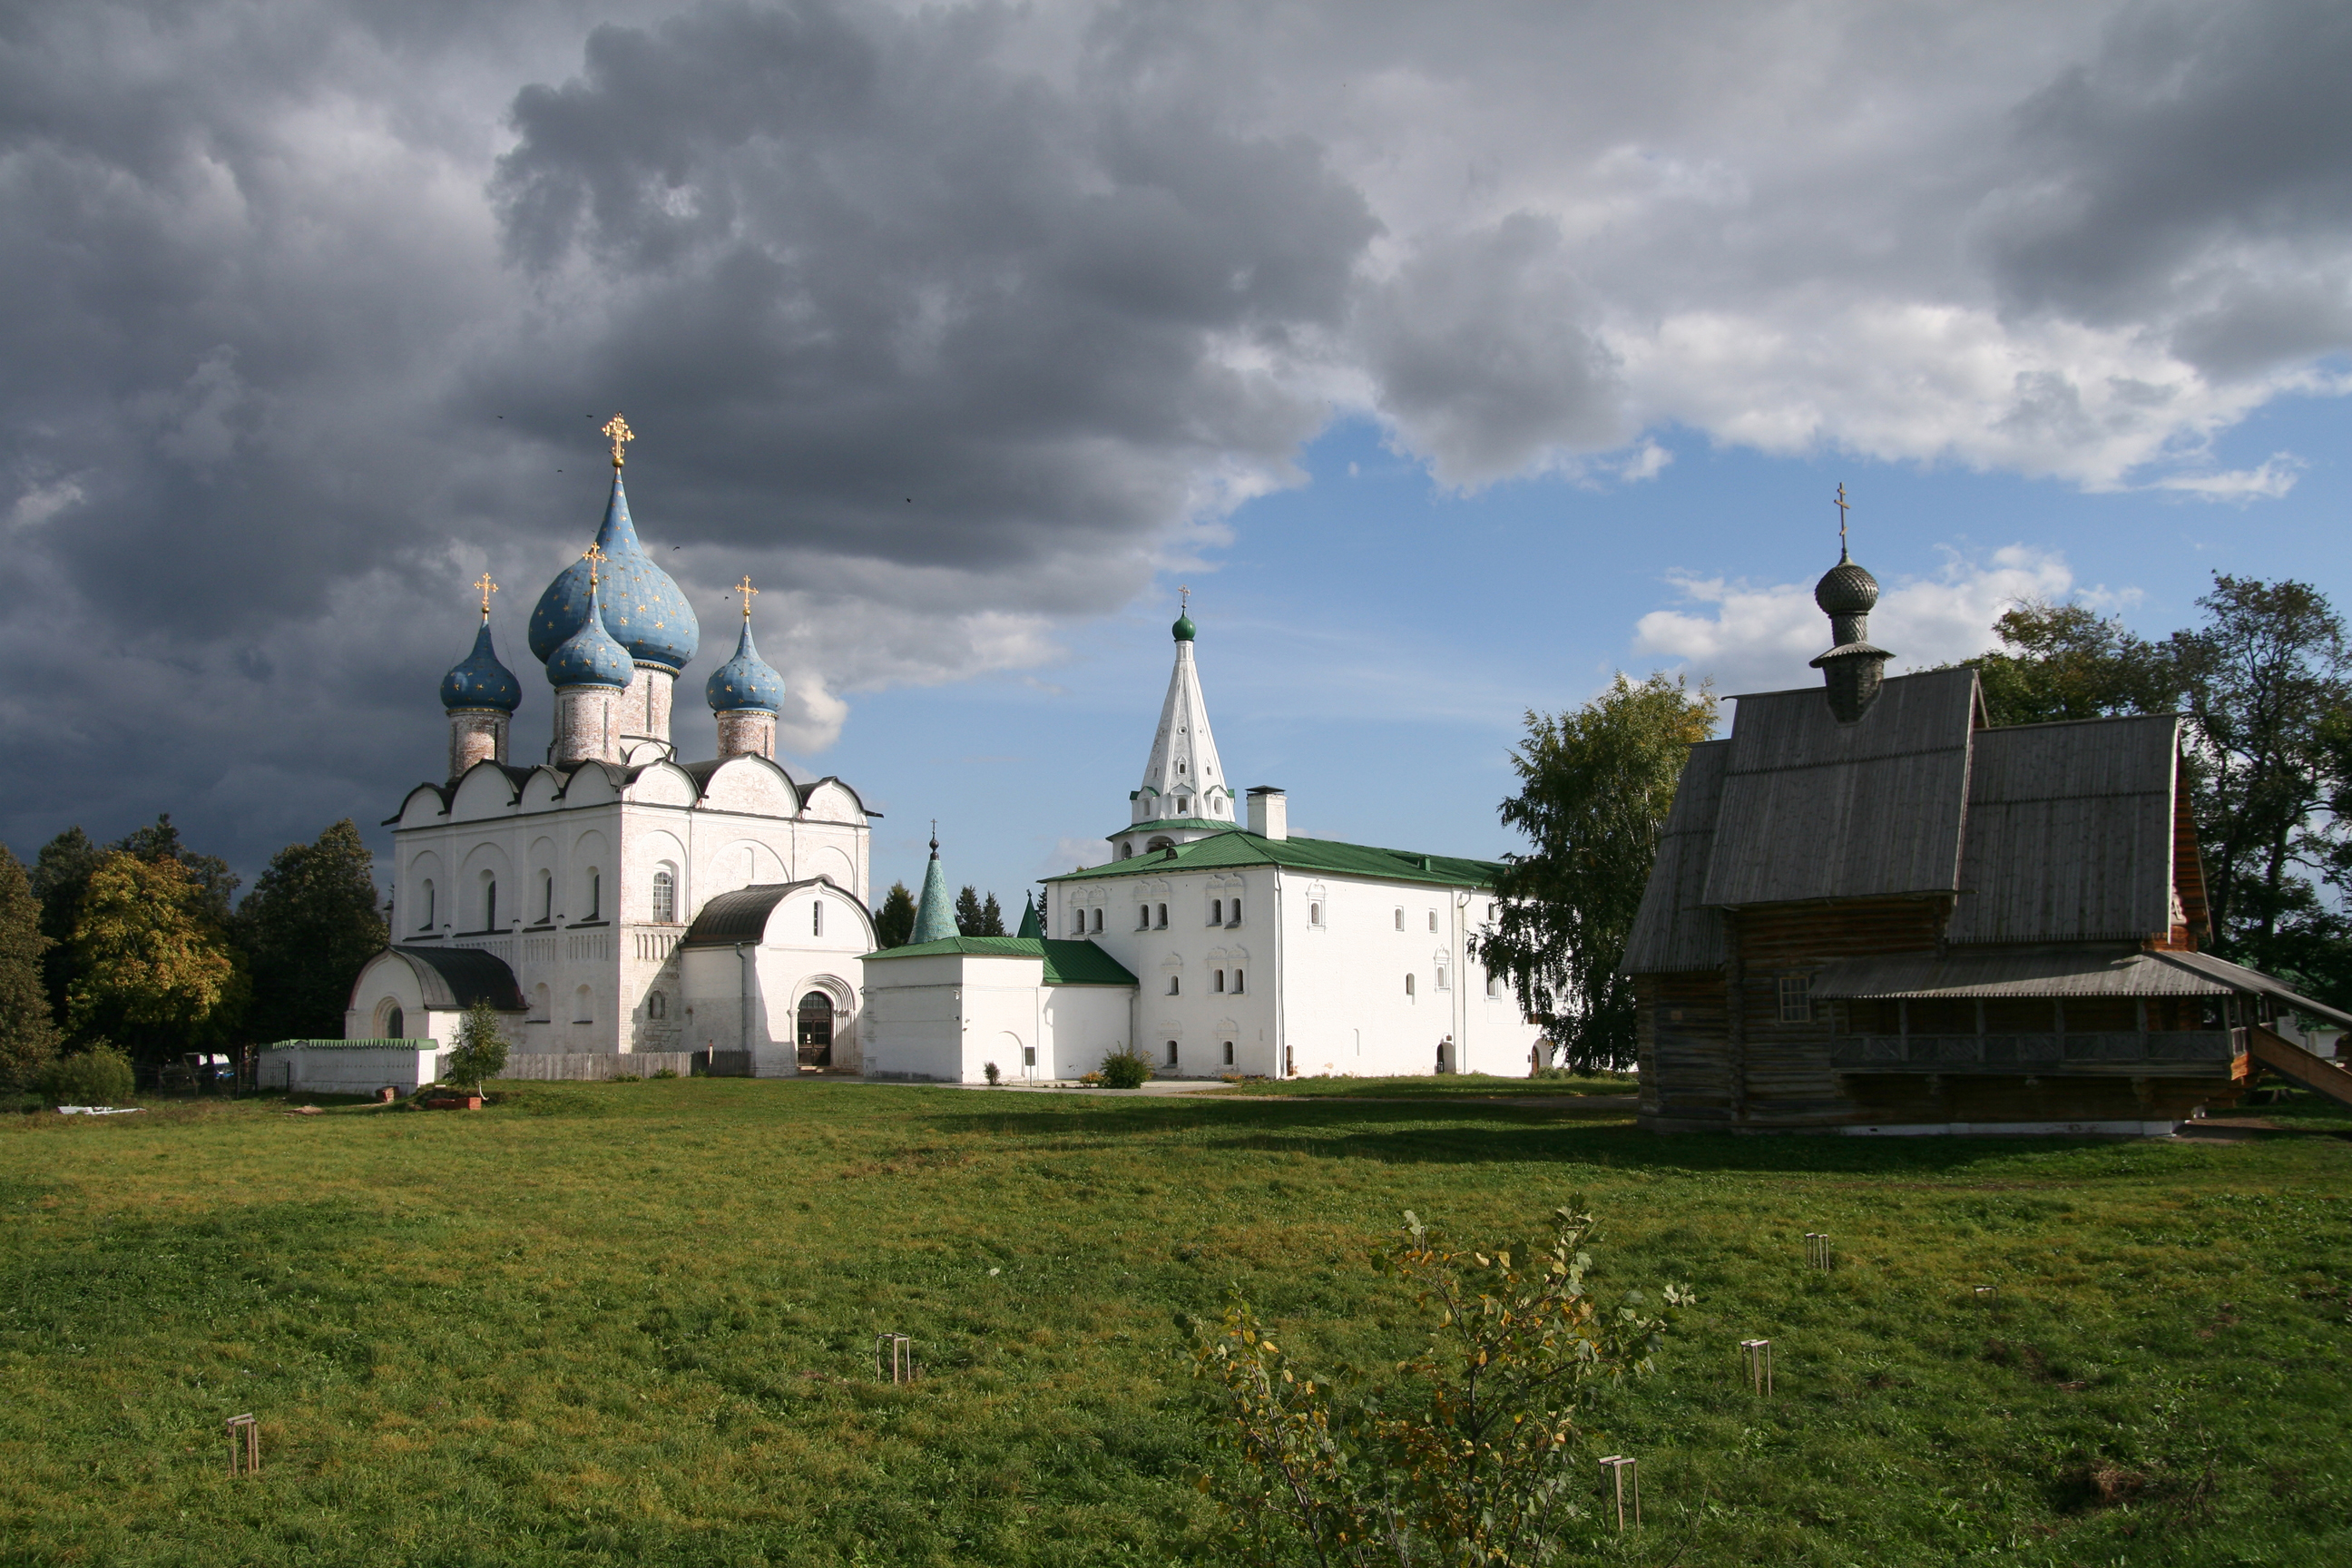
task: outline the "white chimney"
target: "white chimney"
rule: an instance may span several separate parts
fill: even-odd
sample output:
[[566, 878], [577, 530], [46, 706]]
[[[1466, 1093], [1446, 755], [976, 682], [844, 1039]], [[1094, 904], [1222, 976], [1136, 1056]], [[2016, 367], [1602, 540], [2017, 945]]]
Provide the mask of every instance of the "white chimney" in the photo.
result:
[[1287, 838], [1286, 795], [1283, 789], [1272, 786], [1255, 786], [1247, 791], [1247, 826], [1249, 832], [1270, 840], [1283, 840]]

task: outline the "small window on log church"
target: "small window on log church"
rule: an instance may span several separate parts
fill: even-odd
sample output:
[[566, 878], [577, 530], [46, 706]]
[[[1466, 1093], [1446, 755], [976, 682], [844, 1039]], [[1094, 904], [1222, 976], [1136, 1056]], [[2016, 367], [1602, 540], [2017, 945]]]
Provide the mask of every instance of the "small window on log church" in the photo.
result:
[[1812, 1016], [1810, 995], [1810, 976], [1802, 974], [1780, 975], [1778, 984], [1780, 1022], [1788, 1023], [1811, 1022]]

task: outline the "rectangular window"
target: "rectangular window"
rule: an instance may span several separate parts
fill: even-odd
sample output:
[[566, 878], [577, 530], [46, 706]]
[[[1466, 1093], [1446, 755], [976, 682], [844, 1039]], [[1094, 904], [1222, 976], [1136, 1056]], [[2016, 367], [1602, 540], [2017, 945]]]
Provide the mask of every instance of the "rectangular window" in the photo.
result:
[[821, 899], [813, 903], [813, 911], [812, 932], [813, 936], [820, 937], [824, 936], [824, 906]]
[[1093, 913], [1093, 930], [1098, 932], [1104, 930], [1104, 911], [1100, 909], [1096, 909]]
[[1404, 911], [1401, 907], [1394, 910], [1394, 929], [1401, 931], [1404, 929]]
[[1438, 931], [1438, 912], [1433, 909], [1427, 913], [1428, 930], [1433, 933]]
[[1176, 1041], [1168, 1041], [1166, 1047], [1166, 1065], [1172, 1068], [1178, 1065], [1178, 1046]]
[[1224, 989], [1224, 981], [1225, 972], [1221, 969], [1213, 971], [1213, 993], [1223, 993]]
[[1149, 904], [1139, 905], [1137, 931], [1142, 931], [1149, 929], [1150, 910]]
[[1778, 978], [1779, 1020], [1784, 1023], [1811, 1022], [1812, 1016], [1810, 996], [1810, 976], [1803, 974], [1785, 974]]
[[1072, 935], [1083, 935], [1086, 931], [1086, 912], [1082, 910], [1073, 911]]
[[1450, 989], [1449, 971], [1446, 965], [1441, 963], [1435, 966], [1434, 978], [1434, 988], [1440, 990]]
[[1167, 994], [1171, 995], [1180, 994], [1180, 986], [1181, 977], [1176, 975], [1170, 975], [1168, 984]]
[[1486, 994], [1489, 998], [1500, 998], [1504, 994], [1503, 982], [1501, 976], [1489, 973], [1486, 982]]

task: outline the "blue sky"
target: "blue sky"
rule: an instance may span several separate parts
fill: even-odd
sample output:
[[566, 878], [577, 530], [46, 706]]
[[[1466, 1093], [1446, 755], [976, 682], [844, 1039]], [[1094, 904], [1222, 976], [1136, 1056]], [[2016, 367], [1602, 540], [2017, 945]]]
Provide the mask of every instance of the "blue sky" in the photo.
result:
[[[2287, 495], [2218, 503], [2151, 489], [2090, 494], [2069, 483], [1826, 455], [1799, 460], [1717, 446], [1686, 430], [1654, 433], [1675, 458], [1654, 479], [1632, 483], [1538, 478], [1451, 493], [1361, 419], [1337, 425], [1304, 452], [1305, 483], [1241, 506], [1223, 542], [1124, 611], [1064, 632], [1062, 657], [1024, 673], [856, 697], [838, 743], [809, 763], [854, 779], [889, 809], [875, 836], [876, 882], [919, 881], [929, 817], [937, 815], [950, 878], [995, 890], [1016, 910], [1021, 890], [1118, 826], [1143, 767], [1169, 668], [1176, 582], [1192, 585], [1201, 671], [1224, 763], [1236, 783], [1285, 786], [1297, 831], [1394, 847], [1490, 857], [1515, 847], [1495, 811], [1513, 785], [1506, 759], [1526, 710], [1574, 707], [1622, 669], [1723, 673], [1638, 641], [1637, 622], [1651, 610], [1695, 606], [1676, 584], [1692, 575], [1803, 590], [1836, 558], [1834, 486], [1848, 487], [1854, 552], [1885, 584], [1977, 582], [1998, 551], [2020, 545], [2063, 563], [2071, 587], [2148, 636], [2192, 624], [2213, 572], [2308, 580], [2352, 609], [2352, 495], [2344, 463], [2347, 403], [2329, 396], [2274, 402], [2214, 442], [2212, 467], [2251, 469], [2284, 451], [2300, 467]], [[1748, 680], [1717, 683], [1726, 693], [1815, 681], [1800, 660], [1762, 648], [1725, 663]], [[1900, 655], [1917, 654], [1899, 616], [1881, 611], [1873, 636]], [[1937, 646], [1925, 663], [1972, 651]]]

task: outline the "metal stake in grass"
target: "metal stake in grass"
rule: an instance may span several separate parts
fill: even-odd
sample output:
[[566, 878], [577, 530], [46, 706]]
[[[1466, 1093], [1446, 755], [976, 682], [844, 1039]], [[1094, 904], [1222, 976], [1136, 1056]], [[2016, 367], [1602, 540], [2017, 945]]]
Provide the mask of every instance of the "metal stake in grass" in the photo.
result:
[[1631, 1496], [1634, 1525], [1641, 1524], [1636, 1459], [1630, 1456], [1613, 1455], [1601, 1458], [1599, 1463], [1605, 1475], [1613, 1479], [1617, 1530], [1622, 1533], [1625, 1526], [1626, 1506]]
[[909, 1384], [915, 1380], [916, 1370], [911, 1352], [911, 1337], [901, 1333], [878, 1333], [876, 1340], [876, 1370], [877, 1381], [886, 1381], [894, 1384]]
[[1981, 1285], [1974, 1288], [1974, 1298], [1979, 1305], [1990, 1305], [1993, 1303], [1997, 1288], [1987, 1285]]
[[1768, 1339], [1748, 1339], [1738, 1342], [1745, 1358], [1753, 1393], [1769, 1397], [1773, 1390], [1772, 1342]]
[[1829, 1273], [1832, 1267], [1831, 1237], [1827, 1233], [1805, 1233], [1808, 1268]]
[[229, 1417], [225, 1424], [230, 1443], [229, 1475], [234, 1478], [243, 1475], [257, 1475], [260, 1468], [257, 1422], [254, 1414], [247, 1413]]

